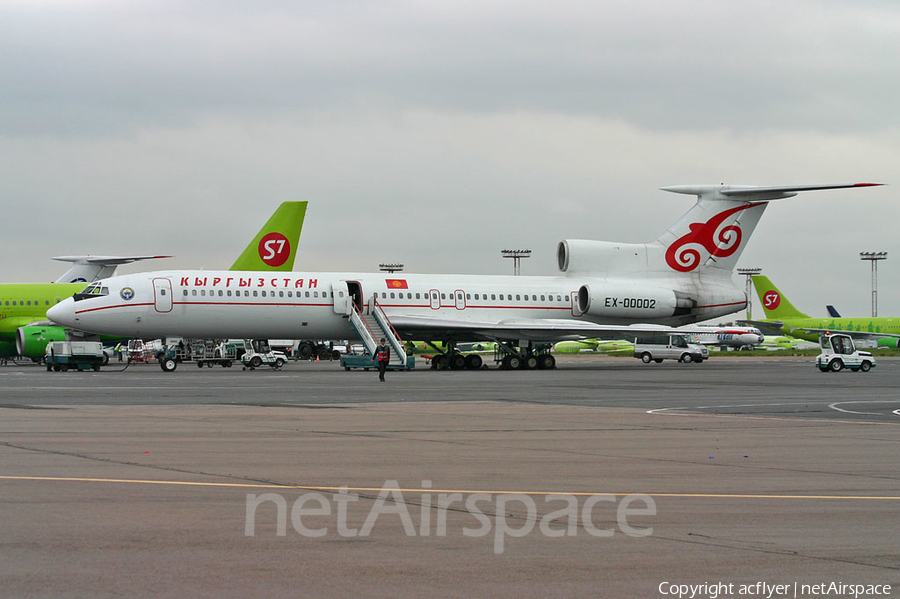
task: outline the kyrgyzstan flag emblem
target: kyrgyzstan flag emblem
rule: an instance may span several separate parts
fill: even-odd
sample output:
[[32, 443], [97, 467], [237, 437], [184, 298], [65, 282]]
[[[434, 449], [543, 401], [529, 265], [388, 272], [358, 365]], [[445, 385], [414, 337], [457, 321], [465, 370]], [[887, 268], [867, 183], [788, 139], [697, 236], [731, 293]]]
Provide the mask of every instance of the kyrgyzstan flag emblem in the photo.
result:
[[408, 285], [406, 279], [386, 279], [386, 284], [388, 288], [393, 289], [408, 289]]

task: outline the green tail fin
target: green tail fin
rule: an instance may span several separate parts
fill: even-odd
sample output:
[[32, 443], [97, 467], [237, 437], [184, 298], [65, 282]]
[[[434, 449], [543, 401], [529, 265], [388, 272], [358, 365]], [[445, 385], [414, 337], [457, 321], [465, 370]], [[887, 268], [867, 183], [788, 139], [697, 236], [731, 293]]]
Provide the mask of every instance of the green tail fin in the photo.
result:
[[229, 270], [252, 270], [289, 271], [293, 269], [294, 261], [308, 202], [304, 201], [289, 201], [283, 202], [250, 243]]
[[766, 276], [758, 275], [753, 275], [752, 279], [760, 301], [765, 312], [766, 318], [773, 319], [779, 319], [795, 317], [809, 317], [796, 309], [784, 295]]

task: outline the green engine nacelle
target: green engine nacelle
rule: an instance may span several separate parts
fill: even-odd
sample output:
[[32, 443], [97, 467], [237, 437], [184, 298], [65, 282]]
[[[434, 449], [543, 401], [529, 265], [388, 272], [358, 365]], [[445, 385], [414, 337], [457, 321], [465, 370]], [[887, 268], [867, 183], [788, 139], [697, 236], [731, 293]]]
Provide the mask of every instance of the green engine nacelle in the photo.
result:
[[900, 348], [900, 338], [884, 337], [880, 337], [877, 341], [878, 347], [883, 347], [897, 349], [895, 348]]
[[18, 327], [16, 335], [16, 350], [19, 355], [30, 358], [33, 360], [39, 360], [45, 356], [47, 344], [52, 341], [66, 341], [66, 328], [58, 326], [39, 326], [31, 325], [29, 326]]

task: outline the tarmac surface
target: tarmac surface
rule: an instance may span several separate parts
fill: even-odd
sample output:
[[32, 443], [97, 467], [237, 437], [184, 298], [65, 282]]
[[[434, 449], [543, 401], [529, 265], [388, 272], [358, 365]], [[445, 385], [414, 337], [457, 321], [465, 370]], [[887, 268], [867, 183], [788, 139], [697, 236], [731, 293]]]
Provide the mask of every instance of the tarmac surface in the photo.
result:
[[375, 372], [345, 372], [335, 363], [290, 363], [283, 371], [182, 367], [167, 374], [154, 365], [111, 366], [100, 373], [49, 373], [37, 366], [0, 366], [0, 597], [166, 596], [511, 596], [677, 597], [677, 585], [731, 584], [723, 596], [766, 597], [756, 583], [789, 585], [771, 597], [853, 596], [804, 592], [803, 584], [892, 585], [891, 597], [900, 590], [900, 466], [900, 360], [882, 359], [871, 373], [819, 373], [809, 358], [718, 358], [702, 364], [643, 364], [634, 359], [563, 357], [555, 371], [389, 372], [383, 385]]

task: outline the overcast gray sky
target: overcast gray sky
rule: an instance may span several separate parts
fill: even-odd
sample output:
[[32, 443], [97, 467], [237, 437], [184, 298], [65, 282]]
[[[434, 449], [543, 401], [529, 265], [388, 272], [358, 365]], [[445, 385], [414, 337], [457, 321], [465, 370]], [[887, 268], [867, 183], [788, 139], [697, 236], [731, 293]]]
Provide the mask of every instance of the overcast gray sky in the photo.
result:
[[887, 182], [890, 187], [806, 194], [770, 205], [740, 263], [763, 268], [797, 306], [823, 316], [826, 299], [847, 315], [870, 314], [869, 269], [857, 256], [864, 249], [890, 252], [880, 271], [880, 315], [900, 315], [900, 240], [898, 92], [900, 88], [900, 6], [897, 2], [658, 0], [600, 1], [314, 2], [7, 0], [0, 5], [0, 172], [2, 282], [51, 281], [66, 268], [48, 257], [63, 254], [171, 253], [178, 257], [150, 268], [227, 268], [281, 200], [310, 200], [296, 270], [375, 270], [380, 261], [399, 261], [415, 272], [511, 273], [512, 265], [498, 253], [506, 247], [532, 247], [524, 274], [555, 274], [555, 243], [564, 238], [652, 240], [692, 205], [692, 198], [658, 191], [660, 186], [691, 183], [788, 184]]

